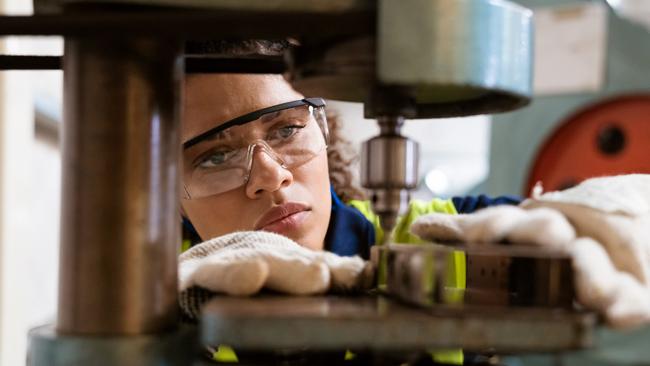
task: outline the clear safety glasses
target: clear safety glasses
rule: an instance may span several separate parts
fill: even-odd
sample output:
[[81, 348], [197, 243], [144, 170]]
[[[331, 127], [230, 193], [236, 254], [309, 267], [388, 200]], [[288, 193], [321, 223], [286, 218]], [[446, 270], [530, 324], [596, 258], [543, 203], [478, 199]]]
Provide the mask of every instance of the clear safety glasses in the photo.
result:
[[320, 98], [309, 98], [285, 103], [255, 111], [226, 122], [191, 139], [183, 144], [183, 182], [185, 199], [196, 199], [221, 193], [243, 186], [249, 179], [255, 154], [260, 150], [268, 155], [278, 164], [286, 169], [292, 169], [307, 162], [326, 149], [328, 141], [328, 132], [324, 100]]

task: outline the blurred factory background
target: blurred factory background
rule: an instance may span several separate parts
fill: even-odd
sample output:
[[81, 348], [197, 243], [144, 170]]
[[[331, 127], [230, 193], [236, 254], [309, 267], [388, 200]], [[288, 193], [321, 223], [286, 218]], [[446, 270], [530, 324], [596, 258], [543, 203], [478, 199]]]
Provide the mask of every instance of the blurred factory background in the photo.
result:
[[[650, 161], [647, 157], [650, 144], [650, 0], [571, 1], [549, 0], [517, 1], [535, 10], [535, 100], [526, 108], [502, 115], [447, 119], [429, 123], [419, 121], [407, 122], [403, 133], [419, 142], [421, 147], [420, 184], [414, 198], [446, 197], [468, 193], [526, 194], [531, 185], [540, 179], [548, 190], [568, 187], [589, 176], [637, 171], [650, 172]], [[53, 320], [55, 314], [58, 255], [60, 168], [58, 131], [62, 116], [62, 73], [58, 71], [0, 72], [0, 366], [24, 364], [27, 329]], [[356, 147], [378, 132], [377, 124], [363, 120], [362, 106], [354, 103], [330, 102], [344, 123], [344, 131]], [[62, 54], [62, 40], [53, 38], [22, 40], [7, 38], [0, 41], [0, 49], [6, 54]], [[11, 15], [31, 13], [31, 0], [0, 0], [0, 12]]]

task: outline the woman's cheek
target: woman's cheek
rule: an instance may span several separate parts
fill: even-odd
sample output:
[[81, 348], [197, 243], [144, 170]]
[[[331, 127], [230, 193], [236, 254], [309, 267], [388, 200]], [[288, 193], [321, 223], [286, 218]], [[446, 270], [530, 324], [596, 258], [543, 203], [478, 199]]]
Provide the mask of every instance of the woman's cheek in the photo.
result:
[[218, 236], [227, 234], [232, 232], [253, 229], [254, 223], [250, 213], [252, 203], [247, 201], [244, 193], [235, 191], [223, 193], [209, 198], [205, 198], [186, 206], [186, 212], [190, 220], [194, 225], [202, 239], [206, 240]]
[[314, 214], [314, 219], [311, 223], [309, 237], [311, 242], [309, 246], [314, 249], [322, 249], [324, 240], [329, 224], [331, 212], [331, 199], [329, 175], [328, 168], [326, 150], [309, 163], [294, 176], [294, 182], [303, 182], [304, 187], [309, 195]]

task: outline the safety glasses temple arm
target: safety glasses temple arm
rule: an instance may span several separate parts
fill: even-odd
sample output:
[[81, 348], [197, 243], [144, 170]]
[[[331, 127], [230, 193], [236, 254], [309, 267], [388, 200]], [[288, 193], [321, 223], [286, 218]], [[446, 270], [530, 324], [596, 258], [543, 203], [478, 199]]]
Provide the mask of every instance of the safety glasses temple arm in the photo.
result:
[[313, 107], [325, 107], [325, 101], [321, 98], [305, 98], [305, 99], [284, 103], [254, 111], [226, 122], [199, 135], [183, 143], [183, 149], [187, 149], [197, 144], [211, 136], [231, 127], [245, 124], [256, 120], [266, 114], [280, 111], [304, 105], [309, 105]]

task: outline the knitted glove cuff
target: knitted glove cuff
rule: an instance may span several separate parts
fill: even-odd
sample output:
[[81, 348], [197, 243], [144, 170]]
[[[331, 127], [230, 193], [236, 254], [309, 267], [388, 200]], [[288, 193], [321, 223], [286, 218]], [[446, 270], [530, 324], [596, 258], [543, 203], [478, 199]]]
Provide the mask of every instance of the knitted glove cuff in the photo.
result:
[[216, 293], [197, 286], [194, 286], [179, 293], [179, 303], [181, 311], [181, 321], [188, 323], [197, 323], [200, 316], [201, 307], [208, 301], [215, 297]]

